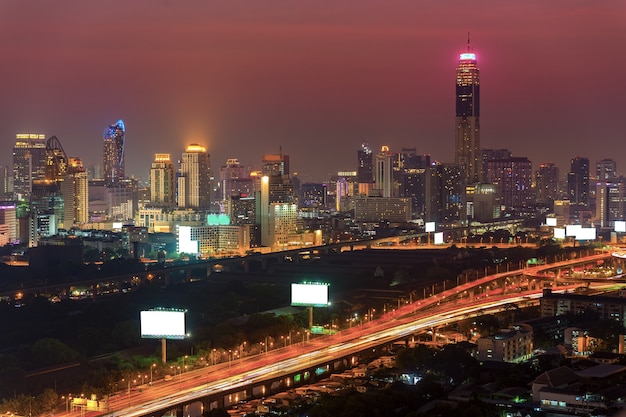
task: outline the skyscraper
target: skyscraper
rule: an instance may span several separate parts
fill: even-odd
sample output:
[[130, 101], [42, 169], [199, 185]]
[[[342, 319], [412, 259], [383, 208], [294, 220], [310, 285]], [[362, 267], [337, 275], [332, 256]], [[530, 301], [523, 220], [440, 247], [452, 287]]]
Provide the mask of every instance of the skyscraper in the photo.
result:
[[105, 129], [103, 137], [103, 157], [104, 179], [106, 185], [114, 184], [119, 182], [125, 178], [125, 156], [124, 152], [125, 144], [125, 126], [123, 120], [119, 120], [114, 124], [110, 125]]
[[173, 206], [175, 202], [176, 192], [176, 187], [174, 171], [174, 166], [171, 161], [170, 154], [156, 154], [150, 170], [150, 202], [156, 205]]
[[197, 144], [190, 144], [182, 154], [179, 169], [180, 174], [178, 178], [178, 193], [177, 202], [179, 207], [184, 208], [208, 209], [210, 204], [210, 157], [205, 148]]
[[559, 198], [558, 192], [559, 169], [553, 162], [546, 163], [540, 164], [539, 169], [536, 173], [535, 177], [536, 189], [536, 199], [537, 203], [543, 204], [548, 206], [552, 206], [553, 202]]
[[596, 176], [597, 180], [605, 182], [612, 181], [617, 177], [616, 161], [612, 159], [602, 159], [596, 163]]
[[519, 211], [534, 206], [534, 197], [532, 189], [532, 165], [530, 160], [525, 157], [510, 157], [502, 159], [494, 159], [487, 161], [486, 168], [486, 177], [488, 183], [497, 185], [502, 199], [502, 205], [509, 209], [513, 209]]
[[41, 134], [27, 134], [17, 134], [14, 148], [13, 149], [13, 187], [14, 195], [18, 198], [26, 198], [30, 196], [32, 189], [33, 180], [44, 180], [46, 171], [46, 142], [45, 135]]
[[68, 170], [61, 183], [61, 189], [64, 200], [64, 210], [63, 223], [66, 228], [70, 228], [74, 225], [87, 223], [89, 220], [89, 215], [88, 204], [89, 200], [88, 193], [88, 182], [87, 173], [83, 166], [82, 162], [79, 158], [69, 157]]
[[375, 186], [382, 197], [393, 197], [393, 188], [394, 183], [393, 178], [393, 153], [390, 151], [388, 146], [382, 146], [381, 151], [376, 156]]
[[589, 194], [590, 190], [589, 181], [589, 159], [582, 157], [576, 157], [571, 160], [571, 168], [568, 174], [568, 193], [569, 199], [572, 204], [577, 204], [583, 206], [589, 206]]
[[467, 50], [460, 54], [458, 66], [456, 72], [456, 107], [455, 130], [455, 164], [463, 169], [467, 184], [480, 182], [482, 178], [482, 169], [480, 148], [479, 97], [479, 70], [477, 66], [476, 54], [471, 49], [468, 36]]

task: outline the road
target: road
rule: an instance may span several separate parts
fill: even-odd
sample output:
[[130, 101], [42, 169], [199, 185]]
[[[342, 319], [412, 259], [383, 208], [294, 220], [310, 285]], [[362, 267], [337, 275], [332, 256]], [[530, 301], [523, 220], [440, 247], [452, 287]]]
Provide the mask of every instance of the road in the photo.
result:
[[[160, 381], [139, 391], [124, 391], [112, 397], [109, 402], [109, 413], [83, 412], [84, 416], [136, 417], [148, 415], [152, 412], [175, 407], [181, 403], [200, 399], [210, 393], [215, 393], [255, 384], [320, 364], [405, 338], [422, 330], [439, 327], [475, 314], [485, 314], [501, 310], [506, 304], [535, 302], [542, 296], [542, 288], [532, 289], [505, 294], [501, 292], [471, 299], [454, 297], [460, 292], [504, 277], [518, 275], [522, 272], [528, 276], [539, 275], [542, 270], [584, 261], [606, 258], [607, 254], [598, 255], [529, 268], [519, 271], [505, 272], [464, 284], [423, 300], [404, 306], [377, 319], [337, 333], [261, 354], [179, 374], [171, 381]], [[570, 291], [581, 284], [571, 284], [552, 288], [553, 292]], [[590, 284], [600, 289], [619, 285], [614, 282]], [[77, 412], [66, 414], [76, 416]]]

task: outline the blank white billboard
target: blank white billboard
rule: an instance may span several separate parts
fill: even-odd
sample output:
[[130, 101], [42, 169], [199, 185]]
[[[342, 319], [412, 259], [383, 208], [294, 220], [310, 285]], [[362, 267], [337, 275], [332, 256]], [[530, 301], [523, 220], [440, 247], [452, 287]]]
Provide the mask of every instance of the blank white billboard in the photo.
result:
[[185, 338], [186, 334], [185, 325], [185, 311], [156, 310], [140, 311], [140, 316], [141, 338], [171, 339], [176, 339], [180, 340]]
[[443, 232], [436, 232], [438, 233], [434, 233], [434, 244], [436, 245], [440, 245], [444, 244], [444, 239]]
[[596, 238], [596, 229], [594, 228], [581, 228], [578, 232], [575, 237], [576, 240], [595, 240]]
[[581, 228], [582, 230], [582, 226], [580, 225], [566, 225], [565, 228], [565, 232], [566, 236], [573, 237], [575, 237], [578, 233]]
[[554, 228], [554, 238], [557, 239], [565, 239], [566, 237], [566, 232], [564, 228]]
[[436, 226], [435, 222], [426, 222], [425, 225], [425, 232], [435, 232]]
[[178, 252], [181, 253], [194, 254], [199, 253], [199, 242], [195, 240], [191, 240], [191, 226], [178, 226]]
[[614, 224], [614, 231], [623, 233], [626, 232], [626, 221], [615, 221]]
[[323, 283], [320, 284], [314, 283], [301, 284], [293, 283], [291, 285], [291, 306], [303, 306], [326, 307], [328, 306], [328, 285]]
[[556, 227], [557, 225], [557, 218], [555, 217], [547, 217], [546, 220], [546, 224], [547, 226], [551, 226]]

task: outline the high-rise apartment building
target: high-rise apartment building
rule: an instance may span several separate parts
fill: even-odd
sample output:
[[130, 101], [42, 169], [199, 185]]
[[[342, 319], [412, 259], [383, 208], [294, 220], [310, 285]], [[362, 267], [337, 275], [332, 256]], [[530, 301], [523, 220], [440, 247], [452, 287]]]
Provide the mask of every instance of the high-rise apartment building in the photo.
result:
[[590, 187], [589, 182], [589, 159], [584, 157], [576, 157], [571, 160], [571, 168], [568, 174], [568, 196], [571, 203], [583, 206], [589, 206], [589, 200]]
[[500, 192], [502, 205], [508, 208], [512, 208], [516, 211], [532, 207], [534, 203], [534, 197], [532, 189], [532, 165], [530, 160], [525, 157], [509, 157], [511, 158], [489, 160], [486, 165], [486, 173], [487, 183], [496, 184]]
[[459, 55], [459, 64], [456, 71], [456, 107], [455, 130], [455, 164], [463, 169], [467, 184], [476, 183], [482, 180], [482, 169], [480, 149], [480, 127], [479, 118], [480, 114], [479, 99], [480, 83], [479, 70], [477, 66], [476, 54], [471, 49], [468, 36], [467, 50]]
[[105, 184], [109, 185], [117, 183], [125, 179], [125, 126], [123, 120], [119, 120], [114, 124], [110, 125], [105, 129], [103, 137], [103, 167]]
[[190, 144], [183, 153], [179, 164], [178, 193], [177, 199], [178, 207], [185, 208], [208, 209], [210, 205], [210, 157], [205, 148], [197, 144]]
[[29, 198], [32, 191], [32, 185], [34, 180], [44, 180], [46, 172], [46, 140], [44, 134], [22, 133], [16, 135], [16, 139], [13, 151], [13, 190], [15, 198]]
[[554, 201], [559, 198], [558, 192], [559, 174], [559, 169], [554, 162], [541, 163], [535, 174], [536, 199], [536, 203], [552, 206]]
[[155, 154], [155, 158], [151, 165], [150, 176], [150, 201], [153, 205], [172, 206], [175, 204], [176, 198], [176, 187], [174, 167], [169, 154]]

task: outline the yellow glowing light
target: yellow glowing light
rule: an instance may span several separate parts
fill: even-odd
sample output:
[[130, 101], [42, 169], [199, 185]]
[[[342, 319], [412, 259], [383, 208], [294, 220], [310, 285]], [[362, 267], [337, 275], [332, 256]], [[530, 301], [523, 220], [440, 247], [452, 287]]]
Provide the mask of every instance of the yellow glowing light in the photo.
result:
[[198, 144], [191, 144], [187, 146], [186, 151], [187, 152], [206, 152], [206, 148]]

